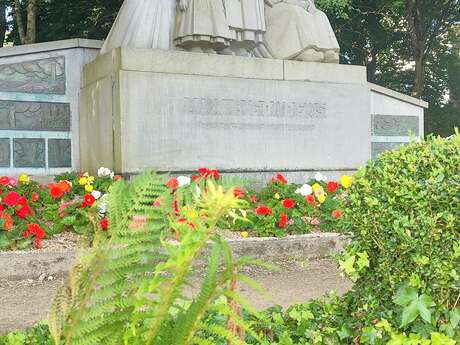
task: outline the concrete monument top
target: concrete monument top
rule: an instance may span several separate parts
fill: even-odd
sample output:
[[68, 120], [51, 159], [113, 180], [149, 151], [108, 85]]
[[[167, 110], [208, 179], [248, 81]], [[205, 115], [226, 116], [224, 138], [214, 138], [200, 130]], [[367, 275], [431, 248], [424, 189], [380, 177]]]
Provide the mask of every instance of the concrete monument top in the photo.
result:
[[173, 50], [183, 50], [227, 55], [250, 56], [291, 60], [338, 63], [340, 48], [327, 16], [315, 6], [314, 0], [125, 0], [109, 35], [100, 53], [106, 53], [116, 48], [139, 48]]

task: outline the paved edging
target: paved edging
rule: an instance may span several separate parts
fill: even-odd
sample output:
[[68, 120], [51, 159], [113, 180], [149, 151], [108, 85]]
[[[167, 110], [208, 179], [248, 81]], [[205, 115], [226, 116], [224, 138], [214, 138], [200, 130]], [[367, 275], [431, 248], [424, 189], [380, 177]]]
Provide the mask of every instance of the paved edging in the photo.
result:
[[[269, 261], [292, 259], [318, 259], [328, 257], [341, 251], [346, 241], [345, 237], [338, 234], [327, 233], [294, 236], [283, 238], [253, 238], [228, 240], [235, 256], [249, 256], [258, 259]], [[0, 253], [0, 280], [18, 281], [19, 280], [36, 279], [44, 275], [58, 278], [66, 276], [75, 259], [75, 250], [53, 252], [45, 251], [17, 251]]]

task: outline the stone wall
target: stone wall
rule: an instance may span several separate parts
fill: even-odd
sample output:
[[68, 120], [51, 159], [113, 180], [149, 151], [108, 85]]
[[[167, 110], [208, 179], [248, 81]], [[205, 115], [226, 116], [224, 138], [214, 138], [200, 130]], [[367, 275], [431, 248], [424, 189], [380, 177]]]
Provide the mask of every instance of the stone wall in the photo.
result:
[[5, 48], [0, 49], [0, 175], [15, 175], [24, 172], [34, 175], [51, 175], [70, 170], [80, 168], [79, 151], [79, 113], [80, 79], [83, 66], [95, 58], [101, 45], [99, 41], [75, 39], [69, 40]]
[[374, 159], [381, 153], [385, 151], [395, 149], [408, 142], [424, 136], [424, 109], [429, 106], [426, 102], [407, 96], [392, 91], [376, 85], [371, 84], [371, 90], [372, 152], [372, 158]]
[[82, 135], [81, 161], [85, 170], [95, 171], [100, 164], [126, 174], [132, 174], [146, 169], [187, 173], [199, 166], [213, 166], [225, 173], [251, 177], [283, 172], [294, 180], [302, 180], [313, 171], [321, 171], [332, 177], [344, 172], [350, 173], [361, 166], [381, 149], [392, 148], [386, 142], [398, 144], [402, 137], [407, 140], [406, 127], [423, 136], [423, 113], [426, 103], [367, 83], [365, 67], [356, 66], [224, 56], [171, 51], [124, 49], [101, 56], [85, 67], [83, 78], [81, 121], [85, 128], [92, 127]]

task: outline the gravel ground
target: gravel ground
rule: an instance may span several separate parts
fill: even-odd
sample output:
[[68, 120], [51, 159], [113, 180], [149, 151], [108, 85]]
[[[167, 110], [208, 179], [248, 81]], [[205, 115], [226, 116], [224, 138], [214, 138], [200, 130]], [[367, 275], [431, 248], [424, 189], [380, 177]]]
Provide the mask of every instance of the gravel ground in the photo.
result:
[[[263, 309], [273, 305], [280, 305], [287, 307], [295, 303], [303, 303], [313, 298], [317, 298], [328, 292], [335, 291], [341, 294], [349, 290], [352, 286], [351, 282], [343, 278], [333, 262], [326, 259], [300, 261], [294, 258], [287, 258], [272, 263], [279, 267], [279, 271], [271, 271], [261, 268], [247, 268], [244, 272], [266, 288], [271, 298], [267, 299], [242, 284], [239, 288], [241, 293], [257, 307]], [[29, 327], [41, 320], [45, 319], [56, 290], [63, 282], [66, 270], [52, 277], [47, 270], [37, 272], [33, 265], [28, 268], [30, 275], [26, 275], [26, 279], [13, 281], [0, 278], [0, 335], [16, 329]], [[21, 252], [17, 252], [18, 256], [30, 257], [30, 252], [49, 252], [49, 256], [56, 252], [58, 257], [78, 248], [81, 237], [72, 233], [63, 233], [43, 242], [43, 249], [38, 250], [32, 249]], [[187, 288], [186, 295], [193, 296], [200, 284], [201, 268], [197, 267], [196, 278], [191, 280], [191, 287]], [[239, 233], [224, 231], [224, 237], [232, 240], [241, 238]], [[14, 266], [5, 267], [5, 278], [16, 272]]]

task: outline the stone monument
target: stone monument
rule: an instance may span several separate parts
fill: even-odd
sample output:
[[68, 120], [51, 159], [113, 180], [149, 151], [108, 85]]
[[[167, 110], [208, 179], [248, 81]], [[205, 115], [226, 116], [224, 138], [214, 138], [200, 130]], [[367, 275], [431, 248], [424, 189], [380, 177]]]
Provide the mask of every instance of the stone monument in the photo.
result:
[[[330, 176], [356, 170], [376, 153], [408, 141], [407, 129], [416, 129], [416, 135], [423, 135], [423, 109], [426, 103], [367, 83], [365, 67], [338, 64], [339, 46], [325, 14], [318, 10], [312, 0], [266, 0], [264, 4], [257, 0], [180, 0], [174, 4], [165, 0], [126, 0], [124, 5], [99, 57], [83, 69], [81, 99], [81, 129], [80, 136], [82, 169], [94, 171], [102, 164], [126, 175], [148, 169], [181, 173], [195, 170], [199, 166], [215, 167], [223, 172], [254, 176], [281, 171], [301, 180], [311, 171], [324, 171]], [[170, 30], [163, 23], [163, 18], [146, 14], [158, 9], [160, 4], [167, 6]], [[131, 17], [142, 5], [144, 14], [135, 21]], [[146, 46], [141, 30], [150, 37], [156, 37]], [[176, 6], [175, 20], [170, 19], [174, 12]]]

